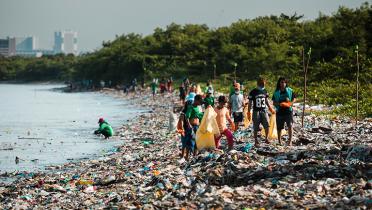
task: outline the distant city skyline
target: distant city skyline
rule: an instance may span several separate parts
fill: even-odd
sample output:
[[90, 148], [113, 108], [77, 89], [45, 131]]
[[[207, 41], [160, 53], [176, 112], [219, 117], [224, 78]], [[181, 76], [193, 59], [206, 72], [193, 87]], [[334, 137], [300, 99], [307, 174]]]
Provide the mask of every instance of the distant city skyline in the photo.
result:
[[79, 35], [79, 51], [91, 51], [100, 48], [103, 41], [113, 40], [116, 35], [135, 33], [146, 35], [153, 33], [154, 29], [158, 27], [164, 28], [173, 22], [177, 24], [206, 24], [212, 28], [227, 26], [241, 19], [251, 19], [261, 16], [286, 14], [291, 15], [295, 13], [303, 15], [305, 20], [314, 19], [321, 13], [330, 15], [338, 10], [339, 6], [358, 8], [365, 0], [332, 0], [327, 1], [321, 0], [236, 0], [232, 1], [220, 0], [190, 0], [186, 1], [176, 0], [162, 0], [154, 1], [138, 0], [134, 1], [124, 0], [57, 0], [53, 1], [47, 0], [0, 0], [0, 38], [36, 36], [39, 41], [39, 47], [45, 49], [52, 49], [54, 44], [54, 31], [75, 30]]

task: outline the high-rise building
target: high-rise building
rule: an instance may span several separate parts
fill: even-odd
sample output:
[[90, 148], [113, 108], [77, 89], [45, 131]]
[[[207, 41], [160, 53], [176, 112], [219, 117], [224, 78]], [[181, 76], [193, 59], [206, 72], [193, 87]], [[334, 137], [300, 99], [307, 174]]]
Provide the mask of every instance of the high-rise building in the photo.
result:
[[36, 37], [32, 36], [28, 37], [18, 37], [14, 38], [16, 43], [16, 50], [19, 51], [31, 51], [35, 50], [39, 48], [38, 45], [38, 39]]
[[0, 39], [0, 55], [5, 56], [9, 56], [9, 38], [5, 39]]
[[71, 31], [59, 31], [54, 33], [54, 52], [56, 53], [73, 54], [77, 55], [77, 32]]
[[34, 51], [38, 49], [38, 40], [36, 37], [32, 36], [28, 37], [18, 37], [10, 38], [9, 41], [9, 54], [10, 56], [19, 55], [29, 55], [34, 53]]

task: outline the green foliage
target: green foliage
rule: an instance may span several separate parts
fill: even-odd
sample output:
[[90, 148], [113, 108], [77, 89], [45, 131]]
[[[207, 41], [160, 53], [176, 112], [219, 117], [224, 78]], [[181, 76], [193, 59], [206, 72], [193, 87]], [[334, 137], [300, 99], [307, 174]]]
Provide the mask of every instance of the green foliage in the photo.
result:
[[363, 116], [370, 116], [371, 112], [368, 104], [372, 98], [366, 92], [371, 92], [372, 70], [372, 6], [365, 2], [358, 9], [352, 9], [341, 7], [331, 16], [320, 14], [317, 19], [310, 21], [303, 21], [301, 14], [258, 17], [251, 20], [240, 20], [228, 26], [212, 29], [205, 25], [190, 24], [180, 25], [173, 23], [164, 28], [156, 28], [152, 34], [145, 36], [131, 33], [117, 36], [115, 40], [102, 42], [102, 48], [94, 52], [76, 57], [59, 55], [39, 58], [0, 58], [0, 80], [91, 80], [95, 83], [101, 80], [109, 81], [118, 85], [130, 82], [133, 78], [148, 81], [155, 77], [159, 78], [172, 76], [176, 79], [188, 77], [194, 81], [204, 83], [213, 77], [215, 68], [217, 76], [214, 81], [215, 89], [228, 92], [236, 70], [237, 79], [245, 85], [246, 91], [254, 87], [256, 78], [261, 75], [265, 76], [268, 80], [267, 89], [272, 92], [280, 75], [289, 78], [291, 87], [297, 92], [301, 101], [303, 81], [302, 49], [308, 50], [312, 48], [308, 72], [308, 102], [315, 104], [319, 103], [331, 105], [344, 104], [338, 111], [345, 113], [349, 110], [348, 106], [353, 107], [355, 98], [356, 60], [355, 46], [359, 45], [359, 52], [361, 93], [361, 107]]

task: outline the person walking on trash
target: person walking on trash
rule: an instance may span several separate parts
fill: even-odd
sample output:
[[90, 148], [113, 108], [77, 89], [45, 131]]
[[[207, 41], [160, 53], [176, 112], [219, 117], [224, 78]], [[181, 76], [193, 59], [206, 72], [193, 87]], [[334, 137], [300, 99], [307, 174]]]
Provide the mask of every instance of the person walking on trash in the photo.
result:
[[208, 94], [209, 91], [211, 91], [213, 95], [214, 90], [213, 87], [209, 81], [206, 83], [206, 86], [204, 90], [204, 93], [205, 95]]
[[157, 92], [157, 82], [155, 78], [154, 78], [151, 84], [151, 88], [152, 92], [153, 100], [155, 99], [155, 96]]
[[[265, 141], [266, 143], [270, 143], [268, 139], [269, 125], [269, 119], [267, 107], [273, 115], [275, 112], [269, 103], [268, 98], [269, 96], [265, 88], [265, 84], [266, 82], [264, 78], [259, 78], [257, 81], [257, 87], [251, 91], [250, 92], [248, 98], [249, 99], [248, 106], [248, 111], [247, 116], [250, 120], [252, 117], [253, 124], [254, 134], [255, 146], [258, 147], [259, 143], [257, 139], [257, 134], [259, 130], [260, 124], [262, 124], [265, 130]], [[252, 105], [253, 103], [253, 116], [252, 116], [251, 111]]]
[[182, 82], [179, 87], [179, 95], [181, 104], [184, 105], [185, 103], [186, 95], [186, 91], [184, 85], [184, 83]]
[[285, 122], [288, 128], [288, 145], [292, 147], [292, 136], [293, 130], [292, 132], [293, 118], [293, 110], [292, 106], [293, 104], [296, 100], [296, 96], [292, 89], [288, 87], [288, 82], [286, 78], [280, 77], [277, 83], [276, 89], [273, 95], [272, 99], [274, 103], [274, 105], [276, 109], [276, 118], [278, 137], [279, 144], [281, 144], [281, 130], [284, 129], [284, 124]]
[[245, 105], [244, 98], [240, 91], [240, 85], [239, 83], [235, 83], [234, 88], [235, 88], [235, 92], [230, 96], [230, 100], [231, 108], [234, 120], [235, 127], [234, 131], [238, 130], [239, 126], [239, 122], [240, 124], [243, 120], [243, 109]]
[[220, 147], [220, 140], [223, 134], [227, 137], [228, 147], [229, 150], [233, 149], [233, 146], [234, 138], [231, 132], [228, 128], [226, 124], [227, 120], [230, 124], [233, 131], [235, 125], [231, 119], [229, 111], [225, 106], [227, 102], [227, 98], [224, 96], [219, 96], [218, 100], [218, 104], [216, 108], [215, 109], [216, 114], [217, 112], [216, 120], [221, 134], [219, 136], [215, 136], [215, 145], [218, 150]]
[[187, 99], [185, 99], [187, 103], [192, 104], [196, 95], [196, 85], [192, 85], [190, 88], [189, 93], [186, 98]]
[[184, 116], [185, 121], [184, 119], [185, 124], [184, 127], [185, 131], [185, 135], [184, 142], [182, 142], [184, 148], [185, 147], [186, 148], [186, 152], [185, 159], [188, 160], [189, 158], [189, 153], [192, 151], [195, 157], [196, 153], [196, 145], [195, 140], [197, 130], [201, 121], [203, 117], [203, 112], [201, 112], [199, 106], [203, 104], [203, 100], [201, 95], [196, 95], [192, 104], [190, 105], [189, 106], [186, 102], [185, 108], [186, 108]]
[[97, 135], [101, 134], [105, 136], [105, 139], [107, 139], [112, 136], [113, 136], [114, 132], [111, 126], [112, 125], [108, 125], [110, 124], [106, 122], [103, 118], [99, 118], [98, 124], [99, 122], [99, 128], [93, 132]]
[[214, 97], [212, 96], [213, 92], [213, 90], [211, 89], [209, 89], [206, 94], [205, 98], [204, 99], [204, 104], [206, 109], [209, 106], [214, 107]]

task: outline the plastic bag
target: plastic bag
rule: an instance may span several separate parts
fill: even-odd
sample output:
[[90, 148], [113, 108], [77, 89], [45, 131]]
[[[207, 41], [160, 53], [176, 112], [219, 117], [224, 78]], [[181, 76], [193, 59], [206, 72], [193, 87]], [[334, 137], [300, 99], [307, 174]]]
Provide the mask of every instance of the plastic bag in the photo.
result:
[[243, 111], [244, 116], [244, 120], [243, 122], [245, 130], [247, 127], [248, 129], [248, 127], [252, 121], [252, 117], [249, 118], [248, 115], [248, 107], [245, 107]]
[[[269, 126], [268, 139], [272, 140], [276, 140], [278, 138], [277, 131], [276, 118], [276, 114], [272, 114], [270, 117], [269, 122]], [[265, 130], [264, 127], [261, 131], [262, 136], [265, 137]], [[281, 135], [285, 135], [286, 133], [287, 132], [283, 129], [281, 133]]]
[[215, 148], [214, 134], [215, 135], [220, 135], [220, 134], [216, 119], [217, 114], [212, 107], [208, 107], [205, 112], [203, 118], [199, 127], [196, 134], [196, 144], [198, 149], [211, 148]]
[[176, 124], [177, 119], [175, 118], [177, 118], [175, 114], [171, 111], [170, 113], [169, 111], [169, 122], [168, 131], [170, 132], [174, 132], [172, 131], [176, 130], [177, 125]]
[[196, 142], [197, 148], [198, 150], [206, 148], [215, 148], [214, 134], [207, 132], [205, 133], [197, 131], [196, 136]]

